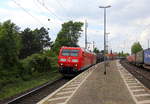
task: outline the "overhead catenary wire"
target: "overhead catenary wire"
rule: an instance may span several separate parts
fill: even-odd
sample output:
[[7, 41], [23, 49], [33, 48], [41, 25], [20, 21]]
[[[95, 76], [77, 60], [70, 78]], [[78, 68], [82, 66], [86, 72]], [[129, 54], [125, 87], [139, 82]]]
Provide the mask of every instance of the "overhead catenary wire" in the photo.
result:
[[47, 26], [42, 23], [39, 19], [34, 16], [24, 8], [15, 0], [12, 0], [16, 5], [29, 15], [41, 25], [42, 25], [48, 28]]
[[65, 11], [66, 15], [69, 20], [72, 20], [72, 17], [69, 16], [67, 12], [65, 7], [64, 6], [60, 1], [61, 0], [55, 0], [63, 9]]
[[61, 18], [52, 11], [45, 5], [44, 1], [42, 2], [41, 2], [38, 0], [36, 1], [42, 6], [51, 14], [57, 18], [58, 20], [63, 21], [63, 19]]
[[[39, 10], [41, 10], [42, 9], [41, 5], [36, 1], [38, 0], [33, 0], [33, 1], [35, 5], [38, 9]], [[51, 26], [50, 29], [52, 32], [54, 34], [55, 34], [54, 30], [54, 26]], [[51, 21], [51, 19], [50, 21], [48, 17], [47, 20], [48, 22]], [[47, 26], [48, 28], [49, 31], [49, 26]], [[40, 11], [43, 12], [43, 11], [44, 10]], [[51, 22], [51, 24], [52, 24], [52, 23]], [[52, 28], [53, 29], [51, 29], [51, 28]]]

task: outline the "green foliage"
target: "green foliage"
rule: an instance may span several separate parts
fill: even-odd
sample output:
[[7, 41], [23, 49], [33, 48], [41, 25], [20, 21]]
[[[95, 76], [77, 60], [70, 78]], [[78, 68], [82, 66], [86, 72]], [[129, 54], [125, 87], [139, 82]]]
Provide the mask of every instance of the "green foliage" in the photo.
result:
[[125, 53], [122, 51], [123, 52], [119, 52], [118, 55], [120, 57], [125, 57], [129, 55], [129, 53]]
[[35, 53], [39, 53], [39, 52], [43, 51], [43, 49], [51, 46], [52, 42], [50, 41], [51, 39], [48, 34], [48, 32], [43, 26], [42, 28], [33, 30], [33, 31], [28, 28], [27, 28], [23, 31], [22, 31], [20, 35], [22, 40], [22, 48], [21, 48], [19, 57], [22, 59], [27, 57], [28, 56], [29, 56]]
[[[20, 32], [18, 27], [13, 23], [9, 20], [5, 22], [0, 24], [0, 98], [4, 96], [2, 95], [1, 97], [1, 93], [5, 94], [4, 90], [5, 86], [13, 85], [17, 83], [29, 81], [35, 78], [40, 78], [38, 77], [43, 76], [50, 72], [58, 70], [57, 69], [57, 56], [54, 51], [50, 50], [45, 51], [45, 47], [46, 49], [50, 47], [51, 47], [52, 42], [49, 40], [51, 40], [46, 29], [43, 27], [39, 29], [31, 30], [27, 27], [24, 31]], [[76, 32], [75, 35], [79, 35], [79, 31], [78, 33]], [[71, 32], [75, 32], [76, 31], [73, 31]]]
[[17, 94], [20, 93], [24, 92], [30, 89], [34, 88], [50, 81], [52, 82], [61, 77], [61, 74], [59, 73], [57, 73], [55, 71], [51, 72], [43, 73], [42, 75], [35, 78], [32, 77], [29, 81], [25, 81], [19, 80], [15, 83], [10, 83], [12, 84], [5, 85], [0, 93], [0, 100], [3, 100], [4, 98], [8, 98]]
[[0, 65], [4, 68], [6, 69], [12, 67], [16, 65], [18, 61], [18, 56], [20, 48], [20, 38], [18, 34], [19, 34], [19, 29], [13, 22], [12, 24], [10, 20], [8, 21], [7, 21], [2, 24], [1, 23], [0, 30]]
[[61, 46], [68, 46], [75, 47], [79, 46], [77, 44], [79, 38], [82, 31], [82, 29], [81, 29], [83, 25], [83, 23], [81, 22], [76, 22], [71, 21], [67, 22], [63, 24], [62, 23], [62, 28], [60, 32], [58, 34], [55, 42], [52, 49], [53, 49], [57, 54]]
[[[40, 52], [42, 50], [47, 47], [51, 44], [50, 39], [48, 33], [45, 28], [36, 29], [33, 31], [28, 28], [23, 31], [24, 32], [19, 33], [19, 28], [13, 23], [9, 20], [1, 24], [0, 25], [0, 88], [5, 85], [11, 83], [13, 83], [20, 79], [26, 80], [30, 78], [40, 74], [41, 73], [49, 71], [51, 69], [51, 65], [50, 60], [46, 55], [42, 54], [33, 54], [34, 53]], [[18, 56], [19, 54], [21, 58], [23, 58], [28, 57], [20, 62]], [[30, 56], [32, 54], [34, 55]], [[21, 52], [20, 50], [21, 48]], [[20, 55], [19, 53], [20, 51]]]
[[99, 49], [95, 47], [93, 52], [97, 54], [98, 53], [100, 53]]
[[139, 42], [135, 42], [132, 46], [131, 49], [131, 53], [133, 53], [131, 54], [136, 53], [140, 51], [143, 50], [143, 49], [140, 43]]
[[37, 74], [46, 72], [51, 70], [51, 64], [50, 60], [46, 55], [42, 54], [34, 54], [30, 56], [29, 56], [25, 59], [21, 61], [22, 66], [20, 71], [20, 75], [23, 80], [30, 79], [28, 78], [32, 77]]
[[15, 81], [19, 79], [18, 76], [18, 70], [17, 68], [19, 60], [18, 57], [19, 52], [20, 48], [20, 44], [19, 29], [16, 25], [9, 20], [1, 24], [0, 25], [0, 90], [1, 88], [1, 87], [8, 83], [14, 82]]
[[44, 54], [47, 56], [49, 56], [47, 57], [51, 60], [51, 64], [52, 70], [57, 70], [58, 68], [58, 63], [57, 65], [58, 58], [58, 54], [57, 54], [52, 50], [47, 50], [43, 52], [45, 53]]

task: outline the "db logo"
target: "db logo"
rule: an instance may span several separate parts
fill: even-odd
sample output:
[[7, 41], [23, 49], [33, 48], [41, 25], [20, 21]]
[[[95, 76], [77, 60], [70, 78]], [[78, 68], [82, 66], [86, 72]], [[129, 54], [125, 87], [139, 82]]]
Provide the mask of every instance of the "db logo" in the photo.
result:
[[68, 61], [70, 62], [71, 61], [69, 56]]

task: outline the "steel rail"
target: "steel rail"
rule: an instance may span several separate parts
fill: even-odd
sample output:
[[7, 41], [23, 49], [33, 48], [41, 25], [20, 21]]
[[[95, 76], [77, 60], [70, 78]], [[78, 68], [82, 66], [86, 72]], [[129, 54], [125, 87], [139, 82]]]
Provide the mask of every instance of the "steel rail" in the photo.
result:
[[4, 104], [10, 104], [14, 102], [18, 101], [24, 98], [25, 97], [26, 97], [42, 89], [48, 86], [52, 85], [57, 82], [63, 79], [63, 77], [60, 78], [55, 80], [56, 81], [52, 81], [45, 83], [45, 84], [38, 87], [26, 93], [21, 95], [18, 97], [14, 98]]

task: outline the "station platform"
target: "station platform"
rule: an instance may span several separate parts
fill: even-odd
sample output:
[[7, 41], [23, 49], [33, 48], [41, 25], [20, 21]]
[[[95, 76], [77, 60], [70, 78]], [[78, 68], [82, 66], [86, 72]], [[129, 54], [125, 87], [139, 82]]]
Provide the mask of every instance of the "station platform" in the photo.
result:
[[98, 65], [97, 69], [92, 73], [82, 85], [77, 91], [74, 95], [68, 102], [67, 104], [135, 104], [129, 92], [122, 79], [120, 74], [117, 69], [116, 62], [117, 61], [111, 61], [113, 62], [109, 62], [108, 66], [106, 68], [106, 75], [104, 75], [104, 65], [102, 64]]
[[39, 104], [150, 104], [150, 95], [149, 93], [143, 85], [120, 65], [118, 60], [114, 60], [116, 61], [112, 61], [108, 62], [107, 67], [106, 76], [104, 73], [104, 63], [101, 63], [96, 65], [92, 67], [88, 70], [82, 73], [71, 81], [70, 81], [66, 84], [53, 93], [48, 96], [38, 103]]

